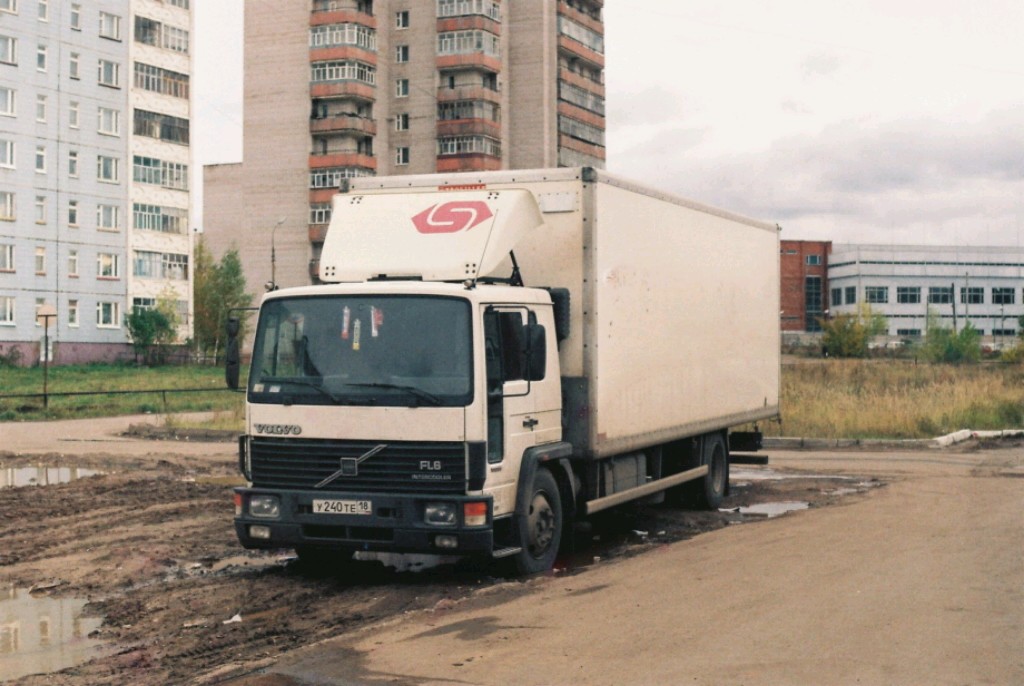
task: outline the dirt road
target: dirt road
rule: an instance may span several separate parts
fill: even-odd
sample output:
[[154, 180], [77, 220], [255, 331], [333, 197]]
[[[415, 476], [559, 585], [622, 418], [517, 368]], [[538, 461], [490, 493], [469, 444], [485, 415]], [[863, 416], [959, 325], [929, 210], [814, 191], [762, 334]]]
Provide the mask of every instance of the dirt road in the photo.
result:
[[[230, 485], [237, 479], [232, 444], [145, 442], [106, 438], [110, 427], [46, 427], [60, 449], [47, 451], [42, 428], [4, 433], [0, 466], [0, 680], [22, 685], [148, 684], [557, 683], [795, 683], [1024, 683], [1024, 479], [1024, 448], [907, 453], [773, 454], [773, 468], [736, 471], [726, 508], [789, 500], [807, 501], [811, 509], [768, 520], [735, 512], [693, 513], [655, 507], [617, 512], [578, 532], [555, 574], [522, 582], [494, 578], [487, 569], [464, 564], [402, 574], [369, 562], [355, 579], [304, 569], [287, 554], [248, 554], [236, 546], [231, 525]], [[45, 487], [2, 488], [35, 480]], [[28, 672], [60, 670], [42, 677]]]

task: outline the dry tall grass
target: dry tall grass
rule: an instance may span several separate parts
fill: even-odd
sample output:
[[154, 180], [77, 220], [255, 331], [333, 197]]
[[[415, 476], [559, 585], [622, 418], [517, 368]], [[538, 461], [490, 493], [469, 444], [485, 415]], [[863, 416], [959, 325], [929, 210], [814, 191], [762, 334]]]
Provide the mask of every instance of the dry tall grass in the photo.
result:
[[782, 423], [763, 427], [767, 434], [827, 438], [928, 438], [967, 428], [976, 430], [1024, 428], [1024, 369], [1018, 365], [987, 364], [958, 366], [923, 364], [899, 360], [819, 360], [784, 365], [782, 376]]

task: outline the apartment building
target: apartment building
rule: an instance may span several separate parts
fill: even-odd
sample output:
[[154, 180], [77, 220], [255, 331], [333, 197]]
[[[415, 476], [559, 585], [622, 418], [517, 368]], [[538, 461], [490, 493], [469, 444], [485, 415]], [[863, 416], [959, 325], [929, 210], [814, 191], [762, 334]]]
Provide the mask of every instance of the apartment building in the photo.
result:
[[330, 201], [344, 179], [361, 176], [589, 165], [605, 166], [602, 0], [316, 0], [293, 3], [251, 0], [245, 6], [245, 66], [242, 164], [208, 166], [204, 171], [204, 233], [215, 256], [232, 246], [239, 249], [250, 290], [258, 293], [271, 280], [284, 287], [316, 280], [318, 258], [330, 218]]
[[[0, 354], [17, 356], [24, 365], [41, 360], [44, 322], [51, 342], [50, 359], [58, 363], [116, 359], [126, 353], [128, 340], [124, 319], [130, 307], [152, 307], [158, 296], [174, 299], [182, 316], [180, 334], [187, 337], [191, 307], [188, 267], [191, 258], [187, 172], [190, 161], [188, 137], [191, 11], [188, 0], [0, 0]], [[164, 192], [169, 175], [155, 184], [149, 160], [174, 163], [173, 193]], [[140, 263], [148, 250], [168, 257], [171, 268], [148, 271]], [[155, 40], [150, 29], [154, 20], [166, 28]], [[165, 134], [176, 136], [169, 151]], [[39, 318], [38, 311], [57, 314]], [[167, 77], [177, 84], [168, 90]]]

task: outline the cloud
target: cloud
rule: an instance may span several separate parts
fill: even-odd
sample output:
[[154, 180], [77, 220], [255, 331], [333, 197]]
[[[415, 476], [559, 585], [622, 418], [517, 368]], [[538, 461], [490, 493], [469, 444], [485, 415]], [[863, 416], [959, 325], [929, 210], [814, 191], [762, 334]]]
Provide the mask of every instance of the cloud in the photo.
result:
[[[782, 222], [820, 238], [858, 242], [885, 241], [898, 232], [909, 242], [971, 241], [972, 227], [989, 242], [1015, 245], [1024, 217], [1024, 107], [994, 112], [974, 123], [956, 123], [931, 119], [904, 120], [885, 122], [847, 121], [828, 126], [815, 136], [795, 136], [778, 140], [763, 152], [700, 158], [665, 153], [657, 158], [657, 173], [640, 178], [660, 188], [758, 218]], [[650, 157], [658, 142], [651, 141], [611, 157], [614, 168], [640, 172], [653, 163]]]
[[842, 59], [837, 55], [830, 52], [818, 52], [806, 56], [801, 62], [801, 69], [802, 73], [805, 78], [828, 77], [833, 75], [838, 72], [842, 65]]
[[615, 98], [609, 100], [610, 106], [607, 117], [621, 127], [646, 126], [682, 118], [684, 114], [684, 106], [681, 98], [675, 93], [660, 87], [652, 87], [633, 93], [617, 93]]

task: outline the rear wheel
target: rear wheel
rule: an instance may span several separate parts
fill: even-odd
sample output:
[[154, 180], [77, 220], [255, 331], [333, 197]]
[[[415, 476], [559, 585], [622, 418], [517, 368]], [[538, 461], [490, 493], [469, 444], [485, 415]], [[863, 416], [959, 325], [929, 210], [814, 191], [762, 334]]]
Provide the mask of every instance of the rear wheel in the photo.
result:
[[552, 568], [560, 546], [563, 526], [563, 513], [561, 499], [556, 481], [548, 469], [537, 469], [527, 500], [527, 507], [525, 512], [517, 516], [520, 551], [514, 558], [515, 569], [521, 576], [546, 571]]
[[704, 509], [717, 509], [723, 500], [728, 486], [729, 476], [728, 454], [725, 440], [721, 434], [715, 433], [704, 437], [701, 464], [708, 466], [708, 474], [699, 481], [700, 489], [697, 493], [697, 505]]

